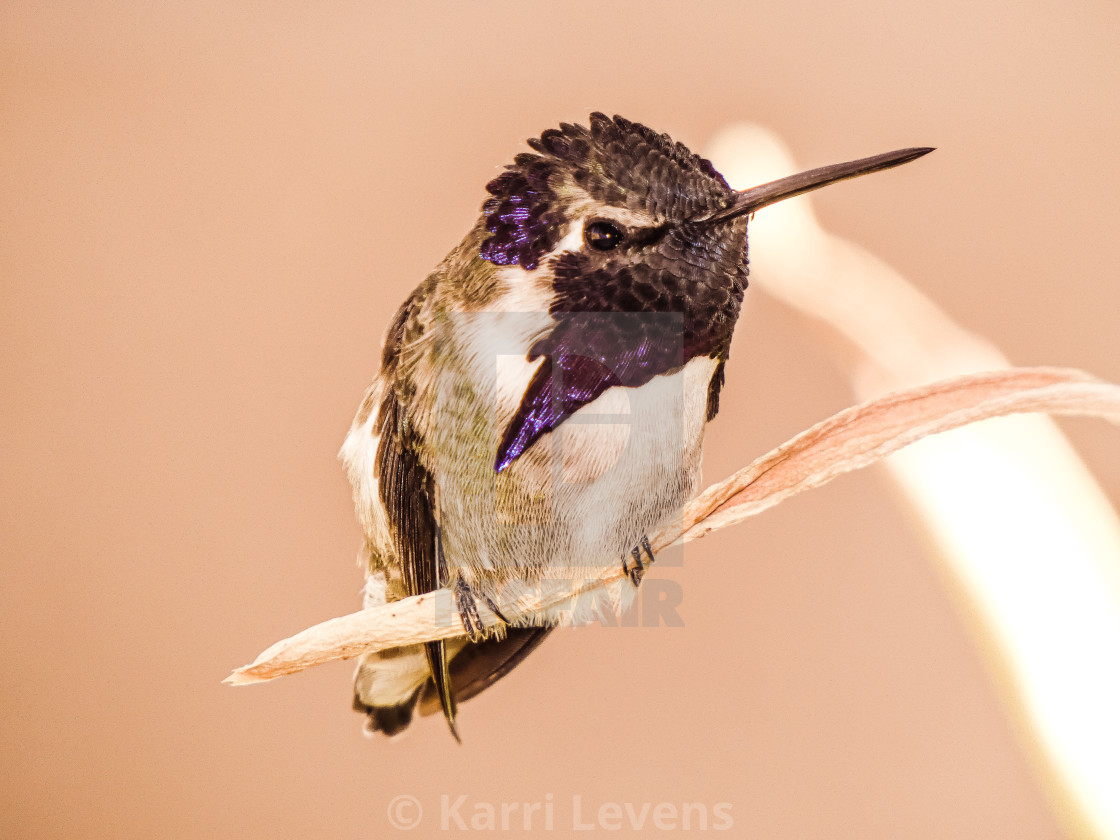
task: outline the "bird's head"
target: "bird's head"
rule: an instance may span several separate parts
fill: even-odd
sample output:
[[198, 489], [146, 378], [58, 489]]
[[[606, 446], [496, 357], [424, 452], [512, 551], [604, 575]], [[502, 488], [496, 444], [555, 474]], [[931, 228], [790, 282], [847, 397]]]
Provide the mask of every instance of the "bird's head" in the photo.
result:
[[487, 233], [478, 254], [490, 263], [533, 271], [543, 265], [550, 268], [557, 289], [553, 311], [608, 312], [677, 312], [698, 308], [698, 320], [734, 321], [747, 281], [747, 220], [754, 210], [840, 180], [895, 166], [925, 154], [931, 149], [908, 149], [806, 172], [743, 191], [733, 191], [711, 163], [669, 137], [621, 117], [592, 113], [589, 127], [564, 123], [528, 141], [534, 153], [524, 153], [486, 186], [490, 195], [481, 208]]

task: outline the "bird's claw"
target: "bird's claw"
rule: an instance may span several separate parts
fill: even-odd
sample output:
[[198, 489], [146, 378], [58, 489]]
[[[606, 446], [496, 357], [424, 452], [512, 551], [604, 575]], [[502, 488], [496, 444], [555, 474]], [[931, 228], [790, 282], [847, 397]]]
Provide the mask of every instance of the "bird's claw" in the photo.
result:
[[[454, 585], [454, 593], [459, 614], [468, 637], [473, 642], [480, 642], [486, 637], [486, 629], [481, 619], [475, 594], [469, 585], [464, 580], [460, 579]], [[483, 599], [489, 608], [503, 623], [509, 625], [508, 621], [491, 598], [484, 594]]]
[[[647, 536], [643, 536], [638, 545], [633, 548], [629, 557], [623, 562], [623, 570], [635, 587], [639, 586], [646, 570], [654, 561], [654, 555]], [[643, 552], [648, 559], [648, 563], [644, 562], [642, 556]]]

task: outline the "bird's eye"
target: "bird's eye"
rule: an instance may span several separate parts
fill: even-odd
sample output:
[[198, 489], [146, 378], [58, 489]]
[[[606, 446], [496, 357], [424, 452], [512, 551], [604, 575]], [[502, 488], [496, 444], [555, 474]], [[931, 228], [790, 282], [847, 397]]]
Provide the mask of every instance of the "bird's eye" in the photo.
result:
[[585, 232], [585, 239], [588, 245], [595, 250], [606, 251], [612, 250], [622, 243], [624, 236], [622, 231], [611, 223], [603, 221], [596, 221], [587, 225]]

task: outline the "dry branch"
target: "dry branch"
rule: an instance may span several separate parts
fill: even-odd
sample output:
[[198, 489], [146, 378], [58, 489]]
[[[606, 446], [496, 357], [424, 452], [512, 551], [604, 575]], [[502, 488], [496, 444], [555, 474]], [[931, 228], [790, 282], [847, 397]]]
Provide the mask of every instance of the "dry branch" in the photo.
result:
[[[686, 506], [680, 519], [651, 539], [656, 551], [680, 540], [689, 541], [748, 518], [800, 492], [821, 485], [846, 472], [865, 467], [922, 438], [991, 417], [1027, 412], [1100, 417], [1120, 424], [1120, 386], [1102, 382], [1076, 370], [1045, 368], [1012, 369], [962, 376], [898, 392], [852, 407], [806, 430], [721, 483], [708, 488]], [[441, 590], [325, 621], [271, 646], [249, 665], [236, 669], [225, 682], [240, 685], [268, 680], [323, 663], [381, 649], [465, 635], [448, 590]], [[576, 601], [623, 578], [620, 564], [603, 570], [602, 575], [522, 607], [529, 614]], [[483, 622], [491, 627], [499, 620], [484, 610]]]

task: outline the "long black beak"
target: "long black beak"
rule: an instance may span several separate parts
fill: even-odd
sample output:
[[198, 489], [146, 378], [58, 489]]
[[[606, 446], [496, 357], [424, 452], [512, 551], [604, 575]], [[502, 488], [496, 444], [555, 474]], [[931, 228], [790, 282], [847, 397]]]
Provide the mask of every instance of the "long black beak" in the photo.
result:
[[793, 175], [739, 192], [733, 204], [704, 219], [696, 220], [702, 224], [721, 223], [733, 218], [752, 213], [761, 208], [785, 199], [805, 193], [836, 182], [895, 167], [914, 160], [931, 152], [934, 148], [925, 147], [899, 150], [849, 162], [831, 165]]

